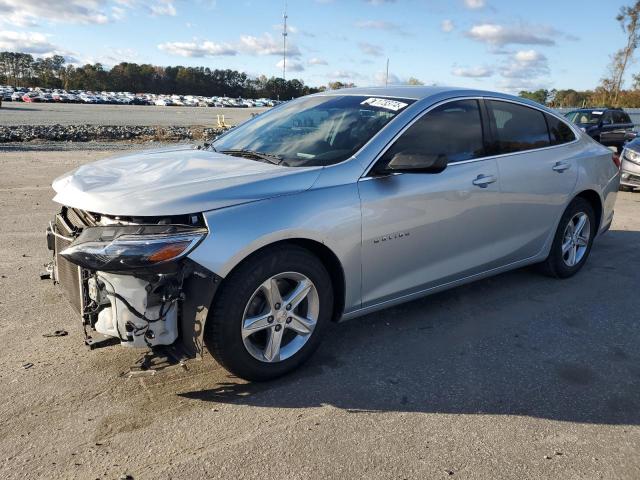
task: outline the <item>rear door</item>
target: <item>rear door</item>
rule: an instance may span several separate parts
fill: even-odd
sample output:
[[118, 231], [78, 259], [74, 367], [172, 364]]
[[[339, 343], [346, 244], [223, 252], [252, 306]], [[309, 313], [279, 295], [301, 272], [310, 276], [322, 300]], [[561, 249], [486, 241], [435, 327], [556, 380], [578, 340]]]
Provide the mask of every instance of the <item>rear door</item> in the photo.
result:
[[618, 133], [616, 140], [617, 145], [622, 145], [627, 138], [628, 134], [632, 132], [634, 126], [631, 120], [626, 112], [621, 110], [619, 111], [613, 111], [613, 116], [614, 124], [616, 127], [616, 133]]
[[500, 230], [494, 227], [501, 222], [499, 181], [496, 160], [492, 158], [485, 158], [488, 154], [483, 136], [483, 125], [479, 100], [474, 99], [449, 101], [426, 113], [414, 123], [390, 146], [385, 155], [408, 151], [438, 156], [446, 155], [450, 164], [440, 173], [405, 173], [382, 176], [365, 176], [358, 182], [362, 211], [362, 262], [363, 284], [362, 298], [364, 307], [387, 300], [414, 293], [502, 265], [502, 252], [498, 245]]
[[613, 111], [609, 110], [604, 113], [602, 117], [601, 124], [601, 130], [600, 137], [599, 141], [604, 145], [609, 146], [614, 145], [621, 142], [621, 137], [625, 136], [621, 132], [619, 126], [615, 124], [614, 118]]
[[557, 220], [568, 202], [577, 180], [577, 168], [571, 144], [577, 139], [571, 128], [560, 118], [521, 104], [507, 101], [487, 100], [488, 115], [495, 143], [494, 148], [497, 156], [502, 202], [502, 216], [498, 226], [500, 230], [500, 243], [509, 263], [529, 258], [539, 253], [549, 235], [555, 231]]

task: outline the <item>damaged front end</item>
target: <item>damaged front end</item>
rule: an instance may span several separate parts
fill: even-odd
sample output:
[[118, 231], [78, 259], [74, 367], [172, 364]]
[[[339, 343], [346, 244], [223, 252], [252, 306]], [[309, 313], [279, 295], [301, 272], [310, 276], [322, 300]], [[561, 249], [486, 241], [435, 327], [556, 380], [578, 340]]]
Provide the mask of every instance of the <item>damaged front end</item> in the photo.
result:
[[101, 343], [119, 342], [125, 346], [150, 348], [162, 345], [180, 344], [182, 353], [188, 356], [194, 356], [202, 352], [202, 332], [207, 313], [220, 278], [186, 257], [204, 239], [208, 231], [202, 215], [198, 214], [167, 217], [123, 217], [102, 215], [64, 206], [47, 230], [47, 243], [54, 256], [51, 272], [53, 280], [60, 285], [71, 303], [82, 317], [87, 345], [94, 347]]

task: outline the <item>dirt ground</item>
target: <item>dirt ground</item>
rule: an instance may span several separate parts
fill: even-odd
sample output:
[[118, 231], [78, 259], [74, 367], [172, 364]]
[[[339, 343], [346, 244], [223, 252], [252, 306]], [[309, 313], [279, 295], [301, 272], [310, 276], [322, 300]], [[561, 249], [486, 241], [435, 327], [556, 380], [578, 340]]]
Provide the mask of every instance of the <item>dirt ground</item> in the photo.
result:
[[[303, 369], [281, 380], [265, 384], [248, 384], [230, 376], [210, 358], [189, 363], [187, 371], [175, 365], [152, 376], [123, 377], [142, 353], [117, 346], [89, 352], [83, 345], [81, 325], [57, 287], [38, 277], [49, 257], [43, 231], [57, 207], [52, 203], [51, 179], [83, 162], [108, 155], [106, 151], [7, 151], [0, 154], [0, 461], [0, 479], [126, 478], [143, 479], [239, 478], [324, 479], [639, 479], [640, 471], [640, 193], [620, 193], [612, 232], [597, 241], [588, 264], [578, 276], [562, 282], [522, 269], [332, 327], [322, 347]], [[60, 329], [70, 332], [64, 337], [42, 336]]]

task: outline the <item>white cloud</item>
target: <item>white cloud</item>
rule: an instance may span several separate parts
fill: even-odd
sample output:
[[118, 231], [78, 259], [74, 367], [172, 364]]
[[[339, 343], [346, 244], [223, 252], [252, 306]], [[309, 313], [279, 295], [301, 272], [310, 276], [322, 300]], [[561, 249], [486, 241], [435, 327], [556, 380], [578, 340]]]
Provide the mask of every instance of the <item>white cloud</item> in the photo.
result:
[[237, 50], [231, 45], [223, 43], [223, 44], [206, 41], [200, 43], [193, 41], [195, 42], [169, 42], [158, 45], [158, 48], [170, 54], [185, 57], [198, 57], [221, 56], [232, 56], [238, 54]]
[[51, 43], [46, 35], [36, 32], [26, 32], [6, 31], [0, 31], [0, 51], [7, 51], [27, 53], [48, 56], [56, 54], [63, 54], [63, 51], [57, 46]]
[[94, 0], [90, 1], [82, 0], [0, 0], [0, 21], [13, 22], [20, 26], [34, 26], [40, 19], [52, 22], [79, 23], [102, 24], [109, 22], [107, 13], [108, 7], [106, 0]]
[[555, 41], [552, 37], [554, 31], [548, 27], [534, 27], [526, 25], [512, 26], [507, 27], [502, 25], [490, 23], [486, 23], [473, 26], [465, 35], [475, 40], [499, 47], [512, 44], [551, 45], [555, 45]]
[[376, 56], [381, 56], [384, 54], [384, 50], [381, 46], [372, 44], [367, 42], [361, 42], [357, 45], [363, 53], [367, 55]]
[[315, 57], [312, 58], [307, 61], [308, 65], [328, 65], [328, 62], [325, 60], [321, 58]]
[[[286, 71], [289, 72], [301, 72], [305, 70], [304, 66], [299, 62], [294, 60], [289, 60], [286, 64]], [[275, 66], [281, 69], [283, 68], [284, 60], [280, 60]]]
[[374, 85], [383, 86], [387, 84], [390, 85], [409, 85], [409, 78], [399, 76], [389, 71], [388, 80], [387, 77], [386, 71], [377, 71], [372, 78]]
[[354, 80], [362, 77], [362, 75], [357, 72], [348, 70], [337, 70], [330, 73], [328, 78], [339, 80]]
[[464, 0], [465, 6], [470, 9], [479, 9], [484, 8], [486, 4], [485, 0]]
[[[237, 49], [250, 55], [283, 55], [283, 44], [279, 39], [275, 40], [271, 34], [266, 33], [261, 37], [257, 37], [249, 35], [245, 35], [241, 36]], [[300, 50], [294, 45], [289, 43], [287, 46], [287, 55], [294, 57], [300, 55]]]
[[548, 61], [545, 55], [535, 50], [521, 50], [511, 55], [502, 67], [500, 73], [503, 77], [508, 78], [526, 79], [533, 80], [543, 77], [549, 74], [549, 70]]
[[175, 16], [177, 12], [172, 0], [36, 0], [0, 0], [0, 23], [5, 23], [13, 26], [28, 27], [35, 26], [42, 22], [65, 23], [98, 24], [105, 24], [111, 21], [119, 21], [126, 18], [127, 9], [141, 9], [154, 16], [164, 15]]
[[105, 46], [104, 50], [105, 54], [98, 53], [94, 55], [84, 57], [80, 60], [68, 61], [69, 63], [82, 64], [92, 64], [99, 63], [109, 68], [122, 62], [139, 63], [144, 60], [140, 57], [139, 53], [135, 50], [128, 48], [121, 49]]
[[461, 77], [474, 78], [484, 78], [489, 77], [493, 75], [493, 71], [491, 68], [484, 66], [477, 66], [473, 67], [454, 67], [452, 71], [453, 75]]
[[149, 9], [152, 15], [157, 16], [176, 16], [177, 12], [172, 2], [170, 1], [161, 1], [157, 3], [150, 5]]
[[529, 64], [538, 62], [545, 59], [544, 55], [534, 50], [528, 50], [524, 51], [518, 51], [514, 56], [515, 60], [522, 63]]
[[446, 19], [441, 22], [441, 30], [444, 32], [448, 33], [454, 30], [455, 28], [453, 21], [449, 19]]
[[402, 81], [398, 76], [390, 72], [388, 76], [388, 82], [387, 80], [387, 76], [386, 72], [378, 71], [373, 75], [373, 81], [375, 85], [383, 86], [387, 84], [392, 85], [397, 85], [406, 84], [406, 81]]
[[[202, 41], [195, 40], [187, 42], [168, 42], [158, 45], [159, 49], [171, 54], [186, 57], [232, 56], [241, 53], [249, 55], [264, 56], [268, 55], [283, 56], [283, 46], [281, 42], [276, 40], [272, 35], [266, 33], [261, 37], [257, 37], [249, 35], [241, 36], [239, 41], [231, 43], [225, 42], [221, 43], [208, 40]], [[287, 57], [300, 57], [300, 50], [294, 44], [287, 44]]]
[[126, 9], [118, 6], [113, 6], [111, 10], [112, 10], [112, 18], [115, 20], [123, 20], [126, 16]]

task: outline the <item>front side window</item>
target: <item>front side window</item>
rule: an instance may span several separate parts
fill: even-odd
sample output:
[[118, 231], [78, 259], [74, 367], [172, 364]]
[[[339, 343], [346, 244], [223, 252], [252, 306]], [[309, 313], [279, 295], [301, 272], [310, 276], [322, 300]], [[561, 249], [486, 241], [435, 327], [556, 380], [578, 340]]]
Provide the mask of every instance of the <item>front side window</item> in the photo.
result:
[[391, 158], [398, 153], [414, 153], [438, 158], [445, 155], [449, 163], [453, 163], [480, 157], [485, 155], [481, 117], [478, 100], [459, 100], [444, 104], [428, 112], [407, 129], [389, 149], [385, 154], [386, 159]]
[[218, 152], [247, 157], [255, 156], [272, 159], [276, 163], [290, 167], [313, 166], [324, 166], [338, 163], [351, 157], [391, 120], [398, 114], [405, 110], [414, 100], [408, 99], [382, 98], [354, 95], [328, 95], [303, 98], [281, 105], [230, 131], [213, 144], [213, 148]]
[[541, 111], [514, 103], [501, 101], [489, 100], [488, 103], [490, 117], [495, 127], [496, 145], [497, 152], [502, 154], [530, 150], [550, 146], [549, 133], [544, 115]]
[[604, 112], [596, 110], [594, 111], [575, 111], [567, 113], [565, 116], [568, 120], [579, 125], [587, 126], [588, 125], [596, 125], [602, 120]]
[[545, 114], [549, 130], [552, 145], [558, 145], [571, 142], [575, 140], [575, 135], [569, 126], [564, 122], [553, 115]]

